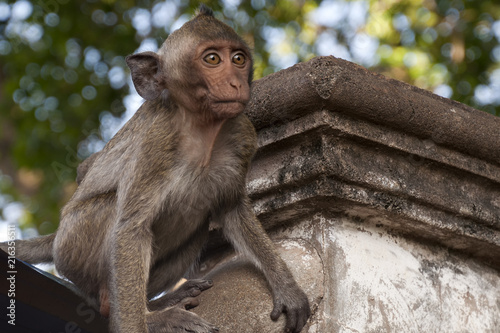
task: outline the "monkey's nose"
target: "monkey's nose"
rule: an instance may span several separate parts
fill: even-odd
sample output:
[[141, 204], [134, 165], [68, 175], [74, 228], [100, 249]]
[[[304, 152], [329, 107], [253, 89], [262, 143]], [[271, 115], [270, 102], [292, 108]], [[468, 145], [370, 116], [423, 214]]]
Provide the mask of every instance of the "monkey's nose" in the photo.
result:
[[240, 81], [236, 79], [233, 79], [229, 81], [230, 86], [231, 86], [235, 88], [239, 91], [240, 90], [242, 86]]

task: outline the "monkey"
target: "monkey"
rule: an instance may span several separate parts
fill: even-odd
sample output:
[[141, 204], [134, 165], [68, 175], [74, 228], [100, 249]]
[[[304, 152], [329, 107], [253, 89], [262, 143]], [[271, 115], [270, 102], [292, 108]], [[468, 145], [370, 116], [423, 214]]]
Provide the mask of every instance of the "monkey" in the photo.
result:
[[85, 159], [83, 162], [78, 165], [77, 170], [77, 174], [76, 181], [79, 186], [83, 180], [89, 169], [93, 164], [95, 160], [100, 154], [100, 152], [95, 152]]
[[250, 97], [250, 89], [253, 78], [253, 61], [249, 47], [233, 29], [215, 18], [212, 9], [201, 5], [196, 15], [179, 29], [170, 34], [157, 52], [142, 52], [126, 57], [136, 91], [145, 101], [135, 114], [99, 152], [93, 155], [78, 168], [78, 187], [61, 212], [60, 224], [55, 234], [18, 242], [17, 258], [30, 262], [53, 261], [58, 272], [76, 285], [84, 297], [109, 319], [110, 332], [190, 332], [201, 333], [218, 332], [218, 328], [187, 309], [197, 305], [196, 296], [213, 285], [211, 280], [188, 280], [180, 289], [151, 300], [169, 289], [196, 264], [207, 238], [210, 222], [220, 226], [224, 235], [237, 251], [247, 256], [266, 278], [273, 298], [272, 320], [277, 320], [283, 312], [286, 316], [285, 332], [301, 332], [311, 313], [308, 299], [275, 249], [272, 242], [253, 212], [245, 185], [248, 168], [257, 147], [256, 131], [244, 111]]

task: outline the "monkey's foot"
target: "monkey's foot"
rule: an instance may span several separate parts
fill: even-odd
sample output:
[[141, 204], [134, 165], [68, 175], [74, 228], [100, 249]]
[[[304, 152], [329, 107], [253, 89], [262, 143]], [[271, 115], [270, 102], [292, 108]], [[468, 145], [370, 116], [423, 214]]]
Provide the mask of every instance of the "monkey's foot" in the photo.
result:
[[181, 307], [174, 307], [160, 311], [150, 312], [147, 316], [148, 332], [152, 333], [217, 333], [220, 329], [193, 313], [180, 308]]
[[151, 311], [163, 309], [173, 306], [178, 306], [186, 309], [190, 309], [195, 307], [199, 305], [199, 301], [195, 298], [200, 295], [202, 291], [209, 289], [213, 286], [213, 282], [210, 280], [197, 279], [193, 279], [185, 282], [179, 288], [172, 292], [170, 292], [159, 298], [149, 303], [149, 307]]

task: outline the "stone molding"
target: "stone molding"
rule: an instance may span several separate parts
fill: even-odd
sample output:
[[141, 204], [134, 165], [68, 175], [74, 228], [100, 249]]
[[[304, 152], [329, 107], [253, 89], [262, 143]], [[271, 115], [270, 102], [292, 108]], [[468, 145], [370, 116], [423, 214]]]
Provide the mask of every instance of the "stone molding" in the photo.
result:
[[316, 58], [270, 75], [255, 82], [252, 88], [253, 97], [247, 108], [247, 113], [257, 129], [287, 122], [309, 113], [313, 110], [325, 109], [340, 112], [413, 135], [421, 139], [430, 139], [439, 144], [500, 165], [500, 118], [449, 99], [443, 98], [417, 87], [373, 73], [358, 65], [332, 56]]
[[494, 267], [500, 268], [500, 118], [403, 83], [374, 74], [352, 63], [332, 57], [320, 57], [263, 78], [254, 84], [252, 101], [246, 111], [258, 130], [259, 150], [254, 160], [248, 179], [248, 189], [260, 219], [267, 229], [317, 213], [326, 214], [345, 214], [425, 241], [438, 243], [474, 256]]

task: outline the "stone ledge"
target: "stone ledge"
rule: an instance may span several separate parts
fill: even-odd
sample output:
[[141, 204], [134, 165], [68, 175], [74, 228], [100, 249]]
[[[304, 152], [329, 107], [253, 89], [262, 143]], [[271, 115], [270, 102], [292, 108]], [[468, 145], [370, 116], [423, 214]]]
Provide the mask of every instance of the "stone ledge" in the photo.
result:
[[258, 215], [265, 227], [269, 229], [282, 224], [289, 224], [316, 213], [331, 214], [347, 214], [428, 242], [435, 242], [477, 257], [496, 268], [500, 268], [500, 133], [500, 119], [456, 102], [436, 96], [426, 91], [373, 74], [351, 63], [331, 57], [320, 57], [274, 74], [256, 82], [248, 114], [259, 130], [259, 150], [254, 160], [248, 179], [248, 189]]
[[429, 139], [438, 144], [496, 164], [500, 166], [500, 118], [491, 115], [454, 101], [440, 97], [422, 89], [372, 73], [360, 66], [344, 60], [330, 56], [315, 58], [308, 62], [302, 63], [268, 76], [255, 82], [252, 88], [253, 94], [252, 99], [247, 108], [247, 113], [257, 129], [283, 124], [308, 114], [313, 111], [325, 109], [343, 113], [410, 134], [424, 140]]

